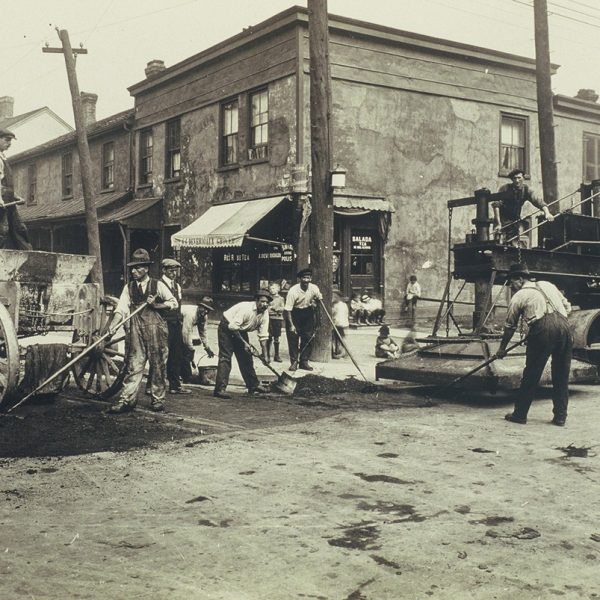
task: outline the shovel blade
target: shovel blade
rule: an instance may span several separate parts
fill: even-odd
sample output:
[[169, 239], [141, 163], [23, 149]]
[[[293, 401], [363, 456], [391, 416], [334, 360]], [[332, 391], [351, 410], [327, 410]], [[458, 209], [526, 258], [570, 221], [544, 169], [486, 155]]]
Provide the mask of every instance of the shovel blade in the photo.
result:
[[273, 389], [278, 391], [284, 394], [291, 395], [294, 393], [297, 383], [295, 379], [283, 372], [279, 377], [277, 381], [273, 383]]

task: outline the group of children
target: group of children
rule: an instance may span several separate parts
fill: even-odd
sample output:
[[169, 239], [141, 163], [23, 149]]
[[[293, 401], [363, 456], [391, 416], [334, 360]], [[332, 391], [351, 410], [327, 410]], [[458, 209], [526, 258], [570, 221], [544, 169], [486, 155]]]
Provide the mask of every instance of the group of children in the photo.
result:
[[[351, 310], [356, 323], [381, 324], [375, 344], [375, 355], [379, 358], [397, 358], [401, 354], [418, 348], [414, 324], [408, 335], [404, 339], [401, 347], [391, 338], [389, 327], [382, 322], [385, 314], [380, 300], [370, 297], [369, 293], [354, 294], [350, 302], [350, 309], [342, 294], [337, 290], [333, 290], [332, 320], [339, 334], [332, 332], [332, 357], [339, 360], [347, 355], [344, 346], [340, 338], [345, 338], [347, 328], [350, 326], [350, 314]], [[283, 327], [283, 315], [285, 300], [280, 294], [281, 286], [276, 281], [269, 284], [269, 291], [273, 298], [269, 306], [269, 338], [267, 348], [269, 360], [273, 349], [273, 361], [282, 362], [279, 351], [280, 347], [280, 338]], [[414, 309], [421, 292], [416, 276], [412, 275], [407, 287], [402, 312], [411, 311], [414, 315]]]

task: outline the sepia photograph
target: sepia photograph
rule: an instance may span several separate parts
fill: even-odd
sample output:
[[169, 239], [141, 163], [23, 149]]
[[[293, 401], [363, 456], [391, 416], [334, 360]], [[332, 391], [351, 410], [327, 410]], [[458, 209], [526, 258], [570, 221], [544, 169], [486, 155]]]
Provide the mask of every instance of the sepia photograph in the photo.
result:
[[0, 68], [0, 599], [22, 600], [600, 600], [600, 435], [600, 2], [594, 0], [274, 0], [24, 0], [3, 3]]

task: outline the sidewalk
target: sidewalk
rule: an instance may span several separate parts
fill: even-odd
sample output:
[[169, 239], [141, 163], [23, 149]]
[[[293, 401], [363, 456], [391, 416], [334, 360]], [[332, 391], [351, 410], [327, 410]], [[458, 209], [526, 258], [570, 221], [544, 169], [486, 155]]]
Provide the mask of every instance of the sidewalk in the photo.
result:
[[[377, 337], [379, 326], [366, 326], [355, 329], [347, 328], [345, 341], [354, 358], [367, 379], [371, 381], [375, 381], [375, 365], [383, 360], [375, 357], [375, 341]], [[309, 361], [315, 370], [310, 372], [299, 369], [294, 373], [288, 373], [296, 379], [311, 374], [336, 379], [344, 379], [350, 377], [355, 377], [362, 380], [362, 377], [349, 357], [341, 359], [333, 359], [327, 363]], [[287, 371], [290, 365], [287, 342], [284, 331], [281, 338], [280, 353], [283, 363], [272, 362], [271, 366], [278, 372]], [[230, 379], [229, 391], [246, 391], [236, 360], [234, 358]], [[217, 331], [218, 322], [209, 322], [207, 328], [207, 336], [210, 347], [218, 354]], [[198, 346], [196, 350], [195, 361], [198, 366], [216, 366], [218, 358], [208, 359], [202, 347]], [[255, 357], [254, 364], [259, 380], [272, 380], [275, 375]], [[390, 331], [391, 337], [400, 345], [410, 329], [391, 326]], [[256, 348], [260, 347], [255, 333], [250, 333], [250, 341]], [[418, 332], [420, 337], [430, 333], [429, 329], [421, 328]]]

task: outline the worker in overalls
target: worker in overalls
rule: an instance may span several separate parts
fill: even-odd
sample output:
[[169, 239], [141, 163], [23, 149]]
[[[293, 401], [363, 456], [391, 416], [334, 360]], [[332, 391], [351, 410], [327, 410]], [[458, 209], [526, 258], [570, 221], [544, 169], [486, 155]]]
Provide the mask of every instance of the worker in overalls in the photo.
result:
[[554, 416], [552, 424], [564, 427], [567, 417], [569, 373], [572, 355], [573, 339], [567, 317], [571, 308], [570, 304], [560, 291], [552, 283], [544, 281], [531, 281], [530, 272], [524, 264], [512, 264], [509, 270], [508, 276], [513, 295], [509, 304], [503, 337], [496, 358], [503, 358], [506, 354], [506, 349], [517, 327], [520, 318], [523, 318], [529, 329], [526, 350], [526, 362], [519, 390], [516, 397], [514, 411], [506, 415], [505, 419], [514, 423], [525, 424], [534, 393], [549, 358], [552, 357], [553, 412]]
[[168, 356], [168, 328], [162, 312], [177, 309], [177, 301], [165, 284], [148, 276], [149, 268], [152, 262], [146, 249], [136, 249], [127, 265], [131, 270], [131, 280], [124, 288], [119, 299], [109, 330], [110, 335], [114, 334], [120, 322], [128, 315], [143, 306], [145, 307], [130, 320], [129, 345], [129, 353], [126, 360], [126, 373], [121, 394], [117, 402], [109, 408], [109, 413], [118, 414], [133, 410], [137, 401], [137, 394], [143, 375], [146, 362], [148, 362], [151, 379], [149, 388], [151, 399], [150, 409], [156, 412], [164, 410], [164, 400], [166, 389], [166, 368]]

